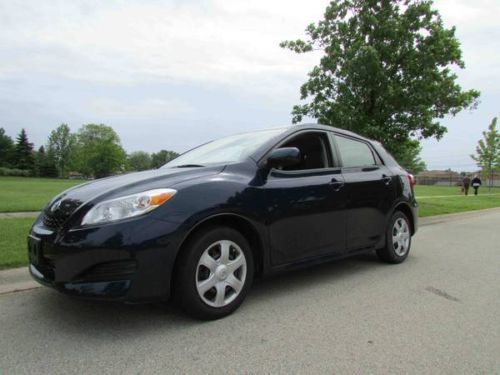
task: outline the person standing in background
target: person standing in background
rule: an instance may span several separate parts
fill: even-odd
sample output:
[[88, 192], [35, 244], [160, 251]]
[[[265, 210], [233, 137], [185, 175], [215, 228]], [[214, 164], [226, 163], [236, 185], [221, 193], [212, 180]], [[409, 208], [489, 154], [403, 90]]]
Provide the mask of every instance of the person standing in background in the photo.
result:
[[471, 182], [472, 186], [474, 189], [474, 194], [477, 195], [478, 195], [478, 190], [482, 183], [481, 180], [478, 176], [479, 175], [475, 175]]
[[469, 189], [471, 183], [471, 179], [467, 175], [463, 178], [462, 183], [462, 187], [463, 191], [467, 197]]

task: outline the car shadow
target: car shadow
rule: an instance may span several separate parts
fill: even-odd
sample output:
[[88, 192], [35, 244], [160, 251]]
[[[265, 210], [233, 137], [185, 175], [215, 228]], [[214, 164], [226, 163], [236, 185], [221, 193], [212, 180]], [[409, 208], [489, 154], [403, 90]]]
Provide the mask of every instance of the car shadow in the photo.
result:
[[[118, 336], [123, 337], [130, 335], [134, 337], [154, 331], [179, 330], [196, 327], [201, 325], [220, 324], [221, 321], [205, 322], [192, 319], [188, 317], [171, 304], [163, 304], [159, 303], [134, 305], [120, 303], [91, 301], [68, 297], [52, 290], [43, 288], [33, 291], [29, 314], [37, 317], [37, 321], [44, 320], [44, 325], [56, 330], [63, 330], [68, 334], [73, 334], [80, 339], [100, 337], [104, 339], [114, 339]], [[361, 272], [375, 270], [379, 267], [391, 267], [379, 262], [374, 254], [368, 254], [274, 275], [268, 278], [256, 280], [242, 310], [225, 319], [242, 319], [238, 315], [249, 309], [258, 308], [257, 304], [267, 304], [278, 298], [286, 298], [292, 290], [295, 295], [311, 289], [326, 286], [331, 287], [349, 280]], [[408, 261], [412, 262], [409, 256]]]
[[262, 299], [271, 299], [286, 295], [291, 290], [297, 293], [315, 286], [319, 286], [324, 284], [333, 285], [337, 282], [350, 277], [355, 277], [356, 273], [375, 267], [384, 267], [388, 264], [381, 263], [375, 254], [369, 253], [335, 261], [328, 262], [317, 265], [296, 269], [288, 272], [282, 272], [260, 280], [256, 280], [253, 287], [251, 297]]

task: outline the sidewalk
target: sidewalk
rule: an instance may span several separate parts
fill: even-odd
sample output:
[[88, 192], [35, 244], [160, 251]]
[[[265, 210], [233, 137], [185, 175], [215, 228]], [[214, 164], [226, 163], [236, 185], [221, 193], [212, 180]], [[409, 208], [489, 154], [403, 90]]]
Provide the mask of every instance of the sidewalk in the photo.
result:
[[469, 211], [457, 213], [438, 215], [430, 216], [422, 218], [419, 218], [419, 226], [423, 227], [424, 226], [431, 225], [447, 221], [461, 220], [468, 219], [475, 217], [480, 216], [488, 212], [500, 211], [500, 207], [490, 208], [486, 209]]
[[28, 212], [6, 212], [0, 213], [0, 219], [17, 218], [36, 218], [41, 213], [37, 211], [30, 211]]
[[40, 285], [32, 279], [29, 273], [28, 267], [21, 267], [23, 268], [18, 268], [0, 271], [0, 295], [2, 294], [15, 292], [27, 290], [39, 287]]

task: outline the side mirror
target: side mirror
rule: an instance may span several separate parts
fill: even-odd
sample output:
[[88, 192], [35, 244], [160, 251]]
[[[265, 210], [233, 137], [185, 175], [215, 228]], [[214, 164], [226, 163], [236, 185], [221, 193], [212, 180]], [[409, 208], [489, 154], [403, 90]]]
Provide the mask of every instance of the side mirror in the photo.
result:
[[267, 160], [267, 165], [269, 168], [282, 167], [287, 167], [295, 165], [301, 162], [301, 154], [299, 149], [295, 147], [284, 147], [282, 148], [278, 148], [273, 150], [269, 156]]

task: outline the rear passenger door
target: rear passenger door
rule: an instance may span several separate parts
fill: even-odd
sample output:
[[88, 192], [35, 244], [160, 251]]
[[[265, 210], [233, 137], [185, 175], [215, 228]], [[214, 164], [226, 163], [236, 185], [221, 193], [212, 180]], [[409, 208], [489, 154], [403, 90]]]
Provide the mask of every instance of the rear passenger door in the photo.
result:
[[344, 180], [346, 193], [348, 201], [347, 206], [347, 251], [353, 251], [373, 246], [382, 239], [385, 233], [387, 215], [392, 206], [396, 194], [395, 185], [395, 178], [392, 173], [383, 163], [371, 145], [367, 142], [361, 139], [341, 134], [335, 134], [333, 138], [342, 167], [341, 169]]

